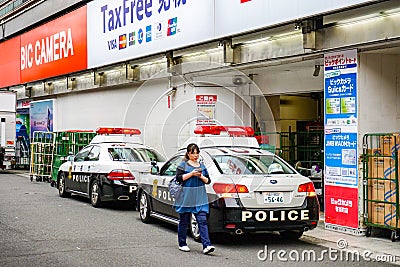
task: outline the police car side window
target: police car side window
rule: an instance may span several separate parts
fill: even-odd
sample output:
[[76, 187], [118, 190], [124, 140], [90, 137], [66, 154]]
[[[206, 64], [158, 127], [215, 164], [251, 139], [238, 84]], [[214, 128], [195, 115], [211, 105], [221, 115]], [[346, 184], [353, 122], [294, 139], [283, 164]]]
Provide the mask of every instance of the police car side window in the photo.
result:
[[98, 161], [99, 159], [100, 151], [100, 147], [96, 146], [95, 145], [89, 153], [88, 156], [89, 161]]
[[91, 150], [93, 146], [89, 146], [83, 149], [79, 152], [78, 153], [75, 157], [74, 161], [76, 162], [80, 162], [85, 161], [85, 158], [86, 160], [88, 156], [90, 151]]
[[165, 161], [165, 159], [155, 151], [150, 149], [147, 149], [145, 150], [146, 154], [146, 161], [155, 161], [159, 162], [161, 161]]
[[174, 176], [176, 173], [177, 168], [181, 161], [182, 161], [183, 157], [182, 156], [178, 156], [172, 159], [165, 165], [161, 171], [161, 175], [172, 176]]

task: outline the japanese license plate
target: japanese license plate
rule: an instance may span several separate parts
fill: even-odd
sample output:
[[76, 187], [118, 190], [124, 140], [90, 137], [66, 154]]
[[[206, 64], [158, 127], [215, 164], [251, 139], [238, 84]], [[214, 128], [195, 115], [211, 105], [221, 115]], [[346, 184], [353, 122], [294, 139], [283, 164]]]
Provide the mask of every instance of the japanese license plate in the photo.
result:
[[264, 192], [263, 197], [264, 195], [264, 202], [265, 204], [278, 203], [284, 203], [284, 199], [283, 192]]

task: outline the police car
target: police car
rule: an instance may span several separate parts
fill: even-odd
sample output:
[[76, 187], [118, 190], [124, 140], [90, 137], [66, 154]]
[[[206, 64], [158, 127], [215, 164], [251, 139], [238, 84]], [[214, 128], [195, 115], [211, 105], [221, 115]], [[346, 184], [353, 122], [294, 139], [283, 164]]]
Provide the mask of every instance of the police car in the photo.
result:
[[[161, 168], [159, 172], [140, 173], [140, 181], [138, 191], [138, 207], [140, 219], [145, 223], [151, 222], [154, 218], [159, 219], [175, 224], [179, 223], [179, 216], [172, 207], [174, 200], [168, 192], [168, 183], [175, 175], [177, 167], [182, 160], [186, 151], [186, 144], [195, 143], [200, 147], [200, 159], [206, 166], [212, 182], [206, 188], [209, 200], [210, 213], [208, 218], [210, 234], [217, 233], [229, 233], [238, 235], [249, 232], [277, 231], [284, 237], [296, 239], [301, 237], [304, 231], [310, 230], [316, 227], [319, 219], [319, 205], [317, 197], [312, 181], [308, 178], [301, 175], [285, 161], [276, 155], [260, 148], [254, 136], [254, 131], [251, 127], [197, 126], [194, 133], [201, 135], [188, 140], [177, 153], [170, 158]], [[191, 217], [190, 232], [196, 241], [200, 239], [198, 228], [195, 216]]]
[[154, 149], [144, 145], [138, 136], [141, 132], [137, 129], [127, 128], [98, 128], [96, 131], [97, 135], [92, 140], [89, 145], [85, 147], [74, 156], [60, 166], [57, 179], [57, 186], [60, 197], [69, 197], [71, 193], [81, 195], [90, 198], [91, 204], [95, 207], [100, 207], [104, 201], [129, 201], [133, 204], [136, 204], [136, 199], [137, 183], [136, 176], [139, 171], [149, 171], [151, 166], [150, 161], [162, 162], [165, 161], [164, 157]]

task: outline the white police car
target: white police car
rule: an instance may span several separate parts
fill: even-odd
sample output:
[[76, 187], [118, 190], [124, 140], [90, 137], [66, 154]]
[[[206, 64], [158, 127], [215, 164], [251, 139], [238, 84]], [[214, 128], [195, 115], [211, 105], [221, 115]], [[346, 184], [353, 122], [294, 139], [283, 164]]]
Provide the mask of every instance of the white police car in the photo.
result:
[[163, 156], [154, 149], [144, 145], [138, 136], [141, 130], [128, 128], [100, 128], [96, 130], [97, 135], [92, 140], [89, 145], [85, 147], [74, 156], [60, 166], [57, 179], [57, 186], [60, 197], [68, 197], [72, 193], [81, 195], [89, 198], [93, 206], [97, 207], [101, 206], [102, 202], [111, 201], [129, 201], [133, 204], [136, 204], [136, 195], [137, 185], [136, 176], [139, 171], [149, 171], [151, 166], [149, 162], [154, 161], [161, 162], [165, 161]]
[[[282, 159], [274, 154], [260, 149], [256, 140], [253, 136], [254, 132], [250, 127], [197, 126], [194, 133], [202, 135], [188, 140], [181, 150], [169, 159], [157, 173], [140, 173], [140, 180], [138, 192], [138, 206], [140, 218], [145, 224], [157, 218], [177, 225], [179, 217], [172, 206], [174, 202], [168, 191], [168, 183], [174, 177], [177, 167], [182, 160], [186, 150], [186, 143], [196, 143], [200, 148], [200, 158], [207, 167], [212, 183], [206, 186], [210, 206], [209, 223], [209, 233], [230, 233], [239, 235], [248, 232], [279, 231], [282, 236], [296, 239], [302, 236], [303, 232], [315, 228], [319, 219], [319, 204], [312, 180], [301, 175], [292, 167]], [[196, 219], [192, 216], [190, 231], [195, 240], [200, 240]], [[223, 132], [227, 132], [227, 136], [219, 135]]]

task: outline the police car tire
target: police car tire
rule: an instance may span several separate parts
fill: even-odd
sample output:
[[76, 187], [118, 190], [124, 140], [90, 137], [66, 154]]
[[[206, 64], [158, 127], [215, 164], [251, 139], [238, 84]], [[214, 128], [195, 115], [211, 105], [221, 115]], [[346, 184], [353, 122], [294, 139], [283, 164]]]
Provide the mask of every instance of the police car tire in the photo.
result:
[[293, 240], [299, 239], [303, 234], [304, 231], [293, 231], [287, 230], [289, 231], [281, 231], [280, 234], [283, 238]]
[[200, 236], [198, 224], [195, 216], [193, 215], [195, 214], [191, 214], [190, 222], [189, 227], [190, 234], [196, 242], [201, 242], [201, 238]]
[[98, 208], [96, 207], [101, 207], [102, 205], [100, 197], [100, 188], [98, 180], [93, 180], [91, 184], [90, 185], [90, 199], [92, 206]]
[[143, 223], [151, 223], [153, 220], [151, 216], [150, 217], [151, 208], [149, 198], [145, 192], [143, 191], [141, 191], [139, 197], [139, 208], [138, 206], [139, 214], [140, 218]]
[[366, 233], [366, 237], [370, 237], [372, 233], [372, 228], [370, 225], [368, 228], [367, 226]]
[[59, 182], [58, 188], [59, 196], [63, 198], [69, 197], [71, 194], [67, 192], [66, 193], [65, 180], [65, 175], [64, 173], [60, 173], [59, 176], [59, 180], [58, 184]]

